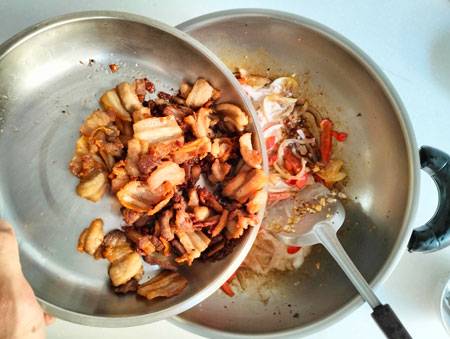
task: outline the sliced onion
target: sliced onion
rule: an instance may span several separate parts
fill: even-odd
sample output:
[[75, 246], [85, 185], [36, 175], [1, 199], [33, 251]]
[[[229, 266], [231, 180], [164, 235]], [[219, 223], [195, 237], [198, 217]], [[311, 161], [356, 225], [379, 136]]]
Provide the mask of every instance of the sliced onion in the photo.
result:
[[263, 109], [265, 114], [269, 120], [279, 119], [289, 114], [294, 110], [297, 99], [285, 97], [278, 94], [270, 94], [265, 97], [263, 101]]
[[299, 135], [300, 139], [306, 139], [306, 137], [304, 131], [301, 129], [297, 129], [297, 134]]
[[313, 136], [313, 138], [306, 138], [306, 136], [303, 130], [301, 129], [297, 129], [297, 133], [299, 136], [299, 143], [304, 144], [315, 144], [316, 140]]
[[307, 138], [299, 140], [298, 139], [299, 143], [300, 144], [304, 144], [302, 145], [311, 144], [315, 144], [316, 141], [315, 138]]
[[290, 146], [292, 144], [297, 144], [302, 145], [299, 140], [295, 139], [285, 139], [280, 145], [277, 154], [277, 162], [275, 162], [273, 166], [275, 170], [279, 173], [282, 178], [288, 180], [286, 181], [293, 180], [298, 180], [302, 178], [310, 170], [306, 166], [306, 160], [302, 157], [300, 157], [302, 164], [302, 168], [300, 172], [296, 175], [292, 175], [284, 169], [283, 164], [284, 151], [286, 147]]
[[282, 140], [283, 137], [282, 130], [283, 125], [279, 123], [272, 123], [274, 124], [269, 123], [265, 125], [265, 127], [263, 129], [263, 134], [266, 139], [272, 136], [276, 137], [275, 138], [275, 142], [278, 143]]
[[289, 173], [276, 162], [273, 165], [274, 169], [278, 172], [281, 177], [286, 180], [290, 180], [292, 176], [290, 173]]
[[251, 86], [244, 84], [240, 84], [243, 89], [253, 102], [254, 104], [257, 103], [257, 104], [263, 101], [264, 97], [271, 94], [273, 92], [268, 88], [254, 88]]
[[269, 177], [270, 185], [269, 183], [268, 191], [272, 193], [289, 192], [295, 191], [297, 189], [296, 188], [292, 186], [287, 184], [278, 174], [272, 173], [271, 173]]
[[276, 127], [277, 130], [283, 126], [280, 122], [276, 121], [271, 121], [263, 125], [263, 132], [265, 133], [269, 133], [267, 132], [272, 131], [272, 129]]
[[294, 78], [290, 77], [282, 77], [275, 79], [270, 85], [270, 89], [275, 93], [285, 96], [292, 96], [298, 92], [299, 86], [297, 82]]
[[280, 145], [278, 149], [277, 157], [277, 161], [279, 165], [279, 166], [283, 166], [283, 161], [285, 148], [289, 147], [291, 145], [295, 145], [293, 144], [300, 145], [304, 145], [297, 139], [285, 139]]

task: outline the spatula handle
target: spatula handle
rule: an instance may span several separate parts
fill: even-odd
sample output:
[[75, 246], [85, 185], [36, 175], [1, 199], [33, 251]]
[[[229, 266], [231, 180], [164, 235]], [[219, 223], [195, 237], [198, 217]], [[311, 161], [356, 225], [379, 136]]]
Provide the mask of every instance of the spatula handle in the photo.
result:
[[333, 226], [326, 222], [322, 222], [314, 227], [314, 232], [318, 238], [337, 262], [359, 293], [373, 309], [372, 317], [388, 339], [410, 339], [411, 337], [389, 305], [383, 305], [373, 291], [370, 286], [354, 264], [342, 246], [336, 235]]
[[367, 282], [346, 252], [337, 237], [333, 226], [326, 222], [315, 225], [314, 231], [319, 240], [333, 257], [347, 276], [359, 293], [372, 308], [373, 309], [382, 304], [381, 303]]
[[375, 321], [383, 332], [387, 338], [394, 339], [412, 339], [412, 338], [400, 321], [394, 312], [388, 304], [377, 306], [373, 311], [372, 316]]

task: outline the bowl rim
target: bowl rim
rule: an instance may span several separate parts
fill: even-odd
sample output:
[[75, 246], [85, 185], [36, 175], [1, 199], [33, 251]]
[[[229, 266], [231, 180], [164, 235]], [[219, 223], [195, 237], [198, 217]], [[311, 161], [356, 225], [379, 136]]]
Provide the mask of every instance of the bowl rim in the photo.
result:
[[[370, 281], [370, 285], [376, 289], [388, 278], [400, 260], [401, 256], [406, 252], [406, 246], [411, 232], [413, 228], [412, 223], [415, 217], [418, 202], [419, 190], [419, 170], [420, 166], [415, 136], [406, 110], [397, 92], [388, 78], [381, 69], [364, 51], [351, 41], [339, 33], [316, 21], [299, 15], [277, 10], [254, 8], [245, 8], [213, 12], [185, 21], [175, 27], [187, 33], [192, 30], [216, 22], [238, 17], [249, 18], [261, 17], [272, 18], [303, 26], [323, 36], [343, 49], [353, 57], [361, 64], [380, 87], [392, 106], [400, 125], [407, 149], [409, 164], [409, 190], [407, 204], [399, 234], [386, 261], [374, 278]], [[189, 331], [203, 336], [219, 338], [230, 338], [259, 337], [270, 338], [296, 335], [307, 336], [324, 329], [344, 318], [361, 306], [364, 302], [361, 296], [356, 295], [350, 301], [338, 310], [320, 320], [311, 323], [303, 327], [262, 333], [239, 333], [220, 330], [185, 319], [182, 314], [168, 320], [173, 324]]]
[[[28, 40], [42, 33], [58, 27], [76, 22], [107, 19], [121, 21], [125, 21], [147, 25], [167, 33], [187, 43], [197, 51], [219, 70], [234, 89], [239, 98], [243, 102], [245, 111], [251, 116], [263, 157], [263, 169], [268, 172], [267, 156], [262, 137], [262, 131], [250, 100], [243, 92], [238, 82], [232, 73], [217, 56], [192, 37], [176, 28], [161, 22], [144, 16], [118, 11], [94, 10], [96, 11], [79, 11], [50, 18], [29, 27], [19, 32], [0, 45], [0, 62], [12, 51]], [[61, 319], [84, 325], [104, 327], [127, 327], [141, 325], [160, 320], [166, 319], [183, 312], [199, 303], [215, 292], [236, 270], [245, 258], [252, 246], [260, 227], [260, 223], [248, 231], [248, 235], [234, 260], [218, 275], [209, 282], [207, 286], [187, 299], [160, 311], [145, 314], [120, 317], [116, 316], [102, 316], [85, 314], [63, 308], [48, 301], [36, 295], [37, 299], [45, 311]], [[264, 207], [258, 214], [261, 221], [264, 211]], [[21, 248], [20, 239], [19, 240], [19, 248]]]

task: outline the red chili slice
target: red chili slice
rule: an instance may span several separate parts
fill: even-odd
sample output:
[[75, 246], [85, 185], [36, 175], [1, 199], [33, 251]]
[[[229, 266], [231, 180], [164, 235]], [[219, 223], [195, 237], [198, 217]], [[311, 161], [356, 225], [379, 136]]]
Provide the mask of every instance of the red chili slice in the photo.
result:
[[288, 185], [295, 186], [299, 189], [303, 189], [308, 181], [308, 174], [305, 175], [297, 180], [291, 179], [286, 182]]
[[342, 142], [346, 141], [347, 137], [348, 137], [348, 133], [344, 132], [340, 132], [334, 131], [333, 130], [332, 135], [337, 141]]
[[321, 130], [320, 141], [320, 146], [321, 158], [324, 163], [328, 163], [329, 159], [330, 161], [332, 146], [332, 141], [333, 123], [328, 119], [323, 119], [320, 123]]
[[229, 283], [231, 283], [232, 280], [236, 278], [236, 272], [234, 272], [228, 279], [226, 282]]
[[287, 253], [290, 254], [294, 254], [298, 252], [301, 248], [302, 247], [294, 246], [288, 246], [287, 249]]
[[267, 151], [269, 151], [275, 146], [276, 142], [276, 138], [275, 136], [271, 136], [265, 139], [265, 143]]
[[228, 282], [225, 282], [221, 287], [222, 291], [226, 294], [231, 297], [233, 297], [235, 294], [232, 289]]
[[291, 173], [291, 174], [295, 175], [301, 171], [302, 167], [302, 161], [296, 156], [294, 154], [291, 149], [288, 146], [284, 151], [283, 160], [285, 169]]
[[270, 154], [268, 158], [269, 162], [269, 166], [273, 166], [273, 165], [277, 160], [277, 154], [276, 152], [271, 154]]

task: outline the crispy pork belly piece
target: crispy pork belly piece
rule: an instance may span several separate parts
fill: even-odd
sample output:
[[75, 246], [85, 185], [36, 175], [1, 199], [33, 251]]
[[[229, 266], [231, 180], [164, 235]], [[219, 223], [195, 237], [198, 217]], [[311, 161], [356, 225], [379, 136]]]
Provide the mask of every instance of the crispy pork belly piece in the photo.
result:
[[231, 165], [225, 162], [221, 162], [219, 159], [215, 159], [211, 167], [211, 173], [208, 178], [212, 183], [216, 183], [224, 181], [226, 176], [227, 176], [231, 169]]
[[255, 214], [259, 212], [267, 203], [268, 199], [268, 195], [267, 191], [263, 190], [259, 190], [251, 196], [247, 203], [246, 207], [248, 212], [252, 214]]
[[236, 210], [230, 213], [226, 227], [226, 235], [227, 239], [235, 239], [240, 238], [243, 234], [244, 230], [248, 228], [248, 226], [254, 226], [258, 223], [255, 215], [247, 216], [240, 210]]
[[185, 171], [185, 175], [187, 186], [191, 188], [196, 185], [196, 184], [200, 177], [201, 173], [201, 166], [197, 164], [195, 164], [191, 161], [187, 161], [182, 164], [183, 167]]
[[149, 149], [149, 145], [147, 142], [139, 140], [135, 138], [128, 141], [127, 156], [125, 160], [125, 166], [126, 170], [130, 177], [135, 178], [139, 177], [141, 173], [139, 169], [138, 163], [140, 159], [141, 155], [146, 154]]
[[[93, 130], [88, 137], [88, 140], [91, 147], [94, 145], [99, 149], [104, 148], [106, 143], [118, 143], [121, 141], [117, 138], [120, 134], [119, 128], [112, 124], [107, 126], [100, 126]], [[120, 152], [118, 152], [115, 156], [121, 156]]]
[[151, 112], [150, 108], [146, 107], [142, 107], [142, 108], [135, 110], [132, 114], [133, 122], [136, 123], [142, 120], [149, 118], [151, 118]]
[[124, 232], [116, 229], [109, 232], [104, 238], [102, 246], [102, 256], [110, 262], [114, 262], [127, 255], [134, 252], [129, 241]]
[[132, 225], [136, 222], [143, 216], [145, 215], [145, 214], [141, 212], [137, 212], [130, 209], [125, 208], [121, 208], [123, 209], [121, 210], [124, 222], [128, 225]]
[[100, 98], [100, 104], [102, 108], [106, 111], [110, 111], [114, 113], [116, 117], [124, 121], [131, 121], [130, 115], [124, 107], [120, 99], [118, 94], [115, 89], [111, 89], [103, 94]]
[[210, 233], [213, 238], [219, 235], [226, 226], [228, 221], [229, 211], [225, 209], [224, 209], [217, 224], [211, 229]]
[[85, 252], [93, 256], [102, 243], [104, 238], [103, 223], [102, 219], [97, 218], [93, 220], [88, 227], [84, 229], [79, 238], [78, 244], [77, 248], [79, 252]]
[[210, 115], [212, 110], [208, 108], [201, 107], [197, 112], [184, 118], [184, 122], [189, 125], [193, 132], [194, 136], [198, 138], [207, 137], [209, 133], [210, 121], [209, 115]]
[[140, 102], [143, 102], [145, 98], [145, 96], [147, 92], [147, 81], [144, 77], [144, 79], [136, 79], [134, 82], [134, 86], [135, 92]]
[[175, 271], [178, 269], [177, 265], [172, 256], [166, 256], [160, 253], [156, 252], [153, 253], [144, 257], [144, 261], [151, 265], [158, 265], [161, 269], [166, 270]]
[[250, 197], [260, 190], [266, 185], [267, 181], [267, 177], [264, 172], [260, 169], [252, 169], [250, 170], [242, 170], [224, 186], [222, 193], [226, 196], [234, 199], [241, 203], [245, 203]]
[[252, 133], [244, 133], [239, 139], [240, 148], [240, 152], [242, 157], [247, 165], [253, 168], [261, 169], [262, 157], [261, 153], [257, 150], [253, 149], [252, 138]]
[[181, 97], [185, 99], [187, 98], [192, 89], [192, 86], [185, 82], [183, 82], [180, 86], [179, 92]]
[[170, 241], [174, 239], [174, 232], [170, 223], [172, 218], [174, 214], [172, 209], [168, 209], [163, 212], [162, 213], [159, 219], [159, 223], [161, 230], [160, 232], [162, 237], [168, 241]]
[[124, 294], [136, 292], [139, 286], [138, 280], [137, 280], [133, 278], [124, 284], [118, 286], [114, 288], [114, 292], [118, 294]]
[[95, 130], [100, 127], [104, 127], [107, 126], [112, 123], [113, 119], [110, 115], [101, 110], [97, 110], [97, 111], [92, 112], [84, 121], [81, 127], [80, 128], [80, 133], [85, 136], [90, 137]]
[[219, 202], [215, 195], [209, 191], [208, 190], [207, 188], [203, 187], [199, 187], [197, 190], [199, 198], [199, 200], [201, 204], [211, 208], [217, 212], [221, 213], [223, 211], [223, 207]]
[[211, 212], [209, 208], [205, 206], [195, 206], [193, 209], [193, 211], [196, 223], [198, 221], [203, 221], [207, 219], [211, 214]]
[[214, 157], [219, 159], [222, 162], [226, 162], [230, 157], [232, 153], [233, 149], [233, 142], [230, 138], [226, 138], [224, 137], [222, 138], [215, 138], [213, 141], [211, 148], [211, 153]]
[[148, 226], [154, 219], [155, 218], [151, 215], [145, 214], [146, 213], [141, 213], [139, 218], [133, 223], [133, 226], [140, 227]]
[[186, 253], [186, 251], [181, 243], [175, 237], [170, 243], [170, 244], [174, 250], [174, 253], [180, 255], [180, 256]]
[[169, 142], [167, 143], [161, 143], [157, 145], [150, 146], [147, 153], [141, 154], [137, 163], [137, 167], [140, 173], [145, 176], [150, 174], [156, 167], [160, 165], [163, 159], [170, 159], [170, 153], [178, 147], [176, 142]]
[[99, 127], [92, 132], [88, 139], [88, 141], [90, 152], [99, 154], [105, 164], [109, 172], [115, 164], [115, 158], [122, 156], [123, 145], [119, 137], [120, 133], [117, 127], [112, 125], [110, 126], [103, 126]]
[[177, 123], [175, 117], [171, 116], [165, 117], [153, 117], [142, 120], [138, 122], [134, 123], [133, 127], [134, 133], [134, 137], [139, 140], [147, 142], [150, 144], [155, 144], [161, 142], [169, 141], [178, 139], [183, 136], [183, 131]]
[[223, 116], [224, 121], [230, 124], [238, 131], [243, 131], [249, 122], [247, 114], [241, 110], [238, 106], [228, 103], [223, 103], [216, 106], [215, 110], [219, 115]]
[[223, 186], [222, 194], [228, 197], [232, 197], [236, 191], [246, 183], [248, 183], [247, 176], [248, 176], [250, 171], [247, 167], [242, 167], [238, 173], [226, 183], [224, 187]]
[[103, 240], [103, 245], [105, 248], [108, 247], [115, 247], [123, 245], [129, 245], [129, 242], [124, 232], [120, 230], [116, 229], [111, 231], [106, 234]]
[[127, 208], [139, 212], [143, 212], [152, 215], [156, 213], [164, 207], [171, 199], [174, 193], [174, 188], [170, 183], [166, 181], [156, 189], [152, 191], [146, 183], [135, 180], [126, 184], [122, 189], [117, 192], [117, 197], [122, 205]]
[[77, 186], [76, 191], [79, 196], [86, 199], [91, 201], [96, 202], [101, 199], [105, 192], [108, 186], [108, 182], [106, 173], [102, 172], [98, 172], [90, 177], [82, 179]]
[[127, 145], [128, 141], [133, 137], [132, 121], [125, 121], [118, 119], [116, 119], [114, 123], [114, 124], [120, 132], [119, 139], [121, 141], [122, 145]]
[[209, 101], [213, 97], [214, 89], [207, 81], [203, 79], [197, 79], [192, 88], [186, 98], [186, 102], [187, 106], [196, 108], [202, 106]]
[[125, 256], [134, 252], [130, 244], [126, 244], [120, 245], [113, 247], [108, 246], [103, 248], [102, 252], [102, 256], [110, 262], [112, 263], [115, 262]]
[[141, 255], [143, 256], [148, 255], [154, 252], [155, 251], [155, 247], [153, 244], [151, 235], [145, 234], [140, 233], [136, 228], [132, 227], [126, 227], [125, 232], [126, 236], [129, 240], [135, 244], [137, 252]]
[[193, 188], [190, 188], [188, 192], [188, 201], [187, 205], [190, 207], [194, 207], [199, 206], [200, 203], [199, 200], [197, 189]]
[[138, 97], [135, 90], [136, 88], [136, 84], [130, 84], [126, 82], [121, 82], [117, 87], [117, 92], [123, 105], [128, 112], [131, 113], [143, 107], [141, 102]]
[[173, 161], [179, 164], [183, 163], [190, 160], [197, 159], [202, 159], [210, 152], [211, 148], [211, 143], [209, 138], [205, 137], [203, 138], [199, 138], [191, 142], [186, 143], [180, 148], [174, 152], [173, 157]]
[[208, 228], [209, 229], [217, 225], [220, 219], [220, 215], [214, 215], [202, 220], [196, 220], [193, 225], [194, 229], [196, 230], [200, 230], [204, 228]]
[[174, 140], [159, 143], [155, 145], [150, 145], [148, 150], [148, 154], [151, 155], [152, 159], [156, 162], [163, 160], [169, 160], [171, 156], [171, 152], [172, 153], [177, 149], [183, 145], [183, 139], [181, 136], [181, 138]]
[[73, 157], [69, 165], [69, 169], [71, 173], [81, 179], [87, 178], [91, 176], [95, 173], [105, 170], [105, 165], [102, 159], [96, 154], [87, 153], [82, 155], [77, 154]]
[[111, 189], [113, 193], [115, 193], [125, 186], [130, 180], [130, 178], [126, 170], [124, 161], [119, 161], [114, 165], [110, 174], [109, 173], [109, 178], [111, 181]]
[[165, 106], [162, 112], [162, 115], [166, 116], [170, 116], [174, 117], [179, 124], [182, 124], [185, 117], [192, 114], [194, 111], [191, 109], [185, 106], [171, 104], [166, 106]]
[[203, 251], [207, 248], [211, 240], [201, 231], [185, 232], [181, 230], [177, 230], [175, 233], [186, 251], [182, 256], [175, 259], [176, 263], [185, 263], [190, 266], [195, 259], [199, 257]]
[[148, 187], [152, 191], [157, 190], [161, 186], [163, 182], [168, 182], [174, 187], [183, 184], [185, 181], [185, 173], [184, 169], [177, 164], [171, 161], [165, 161], [158, 165], [156, 169], [151, 173], [147, 180]]
[[77, 139], [77, 140], [75, 148], [75, 154], [78, 155], [83, 155], [88, 154], [90, 153], [89, 138], [88, 136], [82, 135]]
[[142, 262], [141, 257], [137, 252], [133, 252], [123, 256], [119, 259], [111, 263], [109, 270], [109, 275], [113, 286], [118, 286], [122, 285], [126, 283], [141, 272], [142, 268]]
[[180, 274], [176, 272], [168, 271], [163, 271], [155, 277], [150, 280], [139, 286], [137, 293], [138, 294], [150, 300], [160, 297], [165, 297], [167, 298], [175, 296], [179, 294], [187, 287], [188, 283], [187, 279]]
[[175, 212], [175, 223], [176, 229], [186, 231], [192, 231], [193, 229], [193, 224], [192, 220], [186, 210], [187, 206], [186, 202], [182, 196], [178, 194], [174, 197], [174, 201], [173, 208]]
[[160, 249], [159, 251], [160, 253], [161, 251], [164, 256], [171, 256], [171, 249], [170, 242], [163, 237], [161, 236], [159, 236], [159, 240], [163, 246], [162, 252]]

